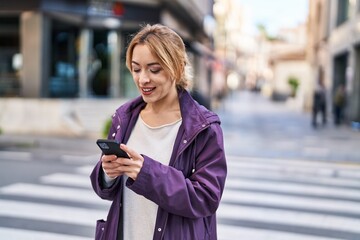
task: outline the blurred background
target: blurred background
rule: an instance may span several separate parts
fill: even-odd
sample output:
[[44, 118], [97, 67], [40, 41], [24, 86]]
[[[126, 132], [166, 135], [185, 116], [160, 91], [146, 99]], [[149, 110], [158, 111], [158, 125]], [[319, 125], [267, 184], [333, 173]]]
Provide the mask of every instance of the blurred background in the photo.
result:
[[131, 35], [146, 23], [161, 23], [174, 29], [184, 40], [191, 61], [194, 79], [191, 91], [195, 99], [221, 116], [229, 167], [229, 175], [223, 199], [219, 209], [219, 239], [360, 239], [360, 0], [354, 0], [214, 0], [16, 0], [0, 1], [0, 239], [84, 240], [93, 238], [95, 221], [105, 217], [109, 204], [96, 197], [90, 188], [89, 173], [101, 155], [94, 141], [104, 136], [111, 116], [117, 107], [138, 94], [130, 74], [125, 66], [126, 47]]

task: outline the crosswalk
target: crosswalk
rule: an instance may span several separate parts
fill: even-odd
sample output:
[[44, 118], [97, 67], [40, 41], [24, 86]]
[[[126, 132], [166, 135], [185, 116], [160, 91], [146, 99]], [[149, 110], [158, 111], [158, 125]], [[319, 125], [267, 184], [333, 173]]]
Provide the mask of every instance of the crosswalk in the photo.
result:
[[[360, 165], [347, 163], [300, 160], [242, 157], [236, 156], [228, 156], [228, 177], [222, 201], [217, 213], [218, 219], [218, 240], [232, 240], [236, 239], [253, 240], [330, 240], [339, 239], [356, 240], [360, 239]], [[65, 164], [73, 164], [75, 169], [73, 173], [63, 172], [57, 172], [38, 177], [38, 182], [20, 182], [2, 186], [0, 190], [0, 239], [15, 240], [89, 240], [94, 238], [95, 220], [106, 217], [110, 202], [100, 200], [91, 189], [89, 175], [99, 156], [62, 156], [61, 161]], [[22, 160], [27, 160], [27, 155], [23, 154]], [[11, 157], [10, 153], [5, 154]]]
[[[94, 239], [95, 227], [96, 220], [101, 218], [106, 219], [107, 212], [110, 202], [100, 200], [91, 189], [89, 176], [92, 169], [99, 156], [94, 155], [85, 157], [73, 156], [65, 156], [60, 160], [66, 164], [73, 164], [75, 169], [74, 173], [64, 173], [60, 172], [42, 176], [41, 175], [35, 183], [20, 182], [0, 187], [0, 239], [13, 240], [89, 240]], [[21, 154], [25, 157], [20, 160], [27, 160], [31, 161], [31, 158], [27, 158], [27, 154]], [[11, 159], [12, 154], [6, 153], [7, 159]], [[17, 154], [13, 159], [19, 159]], [[2, 155], [6, 154], [2, 151]]]
[[229, 173], [222, 201], [217, 214], [219, 226], [218, 230], [219, 240], [241, 239], [252, 240], [262, 240], [266, 239], [277, 240], [324, 240], [343, 239], [356, 240], [360, 239], [360, 165], [356, 164], [302, 160], [240, 157], [230, 156], [228, 160]]

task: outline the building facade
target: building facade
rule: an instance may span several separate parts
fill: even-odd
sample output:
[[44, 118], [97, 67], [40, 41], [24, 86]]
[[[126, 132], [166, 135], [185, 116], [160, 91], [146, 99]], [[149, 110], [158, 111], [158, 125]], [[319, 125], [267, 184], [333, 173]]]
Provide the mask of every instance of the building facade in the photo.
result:
[[207, 94], [211, 80], [211, 69], [206, 63], [209, 57], [203, 49], [212, 49], [213, 36], [211, 32], [213, 0], [190, 1], [182, 0], [71, 0], [32, 0], [24, 1], [15, 0], [2, 3], [0, 7], [0, 97], [15, 96], [27, 98], [47, 98], [130, 97], [135, 95], [136, 91], [130, 75], [125, 66], [125, 51], [130, 35], [139, 30], [140, 26], [149, 23], [161, 23], [170, 27], [177, 31], [185, 41], [193, 64], [196, 84], [204, 94]]
[[309, 34], [310, 38], [308, 52], [309, 60], [313, 65], [314, 85], [318, 80], [319, 76], [319, 72], [324, 71], [324, 80], [328, 89], [328, 103], [330, 115], [334, 112], [334, 99], [339, 86], [345, 86], [345, 92], [344, 121], [349, 122], [353, 121], [360, 122], [360, 26], [360, 0], [312, 0], [308, 2], [310, 7], [309, 16]]

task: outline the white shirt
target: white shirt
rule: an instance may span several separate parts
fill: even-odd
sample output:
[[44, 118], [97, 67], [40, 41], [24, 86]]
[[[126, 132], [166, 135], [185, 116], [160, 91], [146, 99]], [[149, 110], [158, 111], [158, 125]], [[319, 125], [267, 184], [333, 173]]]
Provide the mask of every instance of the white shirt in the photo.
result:
[[[174, 143], [180, 126], [182, 122], [182, 118], [172, 123], [156, 127], [149, 127], [142, 119], [140, 115], [127, 143], [128, 146], [138, 152], [158, 161], [167, 166], [169, 163], [173, 148]], [[153, 202], [140, 195], [137, 194], [128, 188], [124, 187], [123, 201], [124, 217], [124, 239], [129, 240], [151, 240], [153, 236], [158, 206]], [[126, 177], [124, 183], [126, 182]]]

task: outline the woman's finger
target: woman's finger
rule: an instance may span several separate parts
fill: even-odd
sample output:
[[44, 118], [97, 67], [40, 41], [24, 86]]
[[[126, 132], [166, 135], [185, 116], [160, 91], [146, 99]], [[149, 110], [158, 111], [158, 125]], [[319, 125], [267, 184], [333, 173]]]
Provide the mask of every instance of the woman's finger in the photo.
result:
[[104, 155], [101, 157], [101, 161], [104, 162], [111, 162], [116, 160], [117, 159], [116, 155]]
[[143, 159], [143, 157], [138, 153], [136, 151], [129, 147], [124, 144], [122, 144], [121, 143], [120, 148], [123, 150], [128, 154], [130, 158], [135, 159]]

